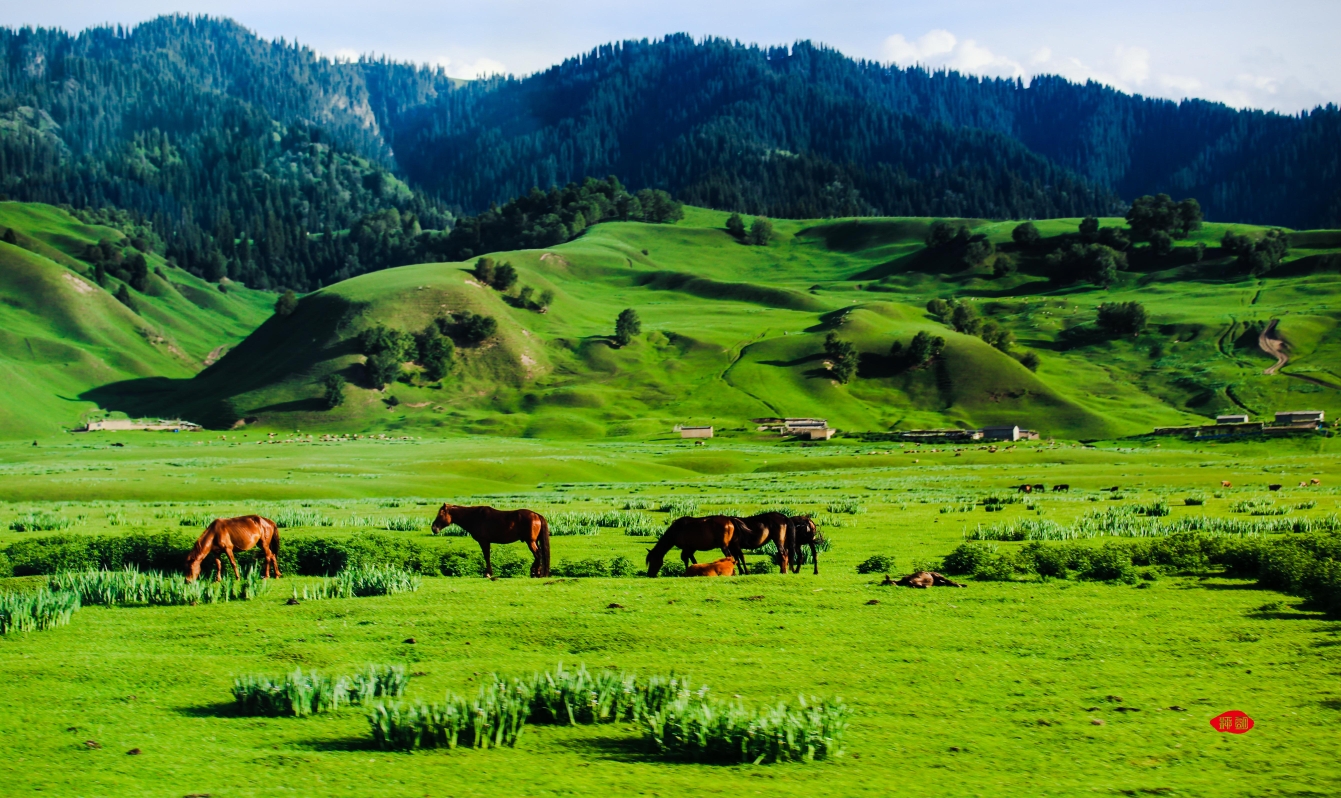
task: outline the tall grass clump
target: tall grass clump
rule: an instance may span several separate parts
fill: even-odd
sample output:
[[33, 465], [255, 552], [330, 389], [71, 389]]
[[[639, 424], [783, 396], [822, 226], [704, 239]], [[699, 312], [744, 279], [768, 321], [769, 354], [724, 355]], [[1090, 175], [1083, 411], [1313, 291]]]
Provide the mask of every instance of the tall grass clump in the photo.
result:
[[551, 536], [593, 536], [599, 534], [598, 518], [596, 513], [575, 512], [559, 512], [547, 516]]
[[392, 516], [381, 520], [378, 526], [383, 529], [390, 531], [402, 531], [411, 532], [424, 530], [429, 526], [429, 522], [423, 519], [407, 516]]
[[68, 624], [72, 615], [81, 605], [79, 594], [71, 591], [54, 591], [46, 588], [31, 592], [0, 592], [0, 633], [39, 631]]
[[207, 526], [215, 520], [218, 516], [214, 514], [202, 511], [182, 513], [176, 516], [179, 526], [188, 527], [203, 527]]
[[569, 671], [561, 664], [555, 670], [535, 674], [516, 681], [523, 693], [529, 697], [530, 707], [528, 722], [539, 724], [577, 725], [626, 721], [641, 722], [673, 701], [692, 695], [689, 680], [672, 674], [641, 679], [632, 673], [605, 671], [589, 672], [583, 664]]
[[373, 739], [382, 749], [407, 750], [422, 748], [480, 748], [515, 747], [530, 712], [529, 697], [519, 682], [505, 682], [496, 678], [493, 682], [481, 688], [475, 697], [467, 699], [448, 692], [442, 703], [382, 704], [373, 706], [368, 716]]
[[1184, 504], [1187, 506], [1202, 506], [1206, 503], [1206, 498], [1205, 494], [1193, 494], [1184, 498]]
[[375, 697], [400, 697], [409, 683], [405, 666], [369, 665], [366, 670], [348, 676], [326, 677], [313, 671], [305, 673], [300, 669], [280, 678], [252, 675], [235, 678], [232, 691], [239, 714], [261, 716], [304, 716], [338, 709], [341, 705], [363, 704]]
[[335, 525], [333, 520], [314, 509], [292, 508], [284, 508], [273, 513], [271, 517], [278, 528], [311, 527], [326, 527]]
[[864, 513], [866, 509], [864, 504], [854, 499], [836, 499], [827, 504], [826, 508], [829, 513], [840, 514], [849, 514], [854, 515]]
[[49, 580], [50, 590], [76, 592], [83, 604], [109, 606], [132, 604], [161, 605], [185, 605], [210, 604], [254, 599], [268, 592], [270, 580], [264, 579], [258, 569], [248, 568], [239, 580], [228, 573], [219, 583], [204, 578], [188, 583], [183, 576], [161, 574], [155, 571], [141, 572], [132, 567], [117, 571], [104, 570], [66, 571], [55, 574]]
[[57, 531], [67, 529], [75, 523], [72, 519], [58, 514], [40, 511], [27, 513], [17, 516], [9, 525], [9, 530], [18, 532], [41, 531]]
[[692, 761], [761, 763], [820, 760], [842, 755], [841, 745], [851, 713], [840, 699], [813, 702], [800, 697], [794, 705], [783, 703], [760, 709], [749, 708], [738, 702], [728, 702], [692, 695], [675, 699], [658, 711], [649, 714], [645, 725], [648, 741], [663, 755]]
[[696, 498], [680, 497], [662, 503], [658, 509], [669, 514], [673, 517], [694, 516], [698, 516], [700, 509], [700, 503]]
[[325, 579], [315, 586], [295, 586], [293, 596], [305, 600], [317, 600], [374, 596], [418, 591], [423, 579], [417, 574], [393, 565], [355, 564], [342, 569], [333, 577]]

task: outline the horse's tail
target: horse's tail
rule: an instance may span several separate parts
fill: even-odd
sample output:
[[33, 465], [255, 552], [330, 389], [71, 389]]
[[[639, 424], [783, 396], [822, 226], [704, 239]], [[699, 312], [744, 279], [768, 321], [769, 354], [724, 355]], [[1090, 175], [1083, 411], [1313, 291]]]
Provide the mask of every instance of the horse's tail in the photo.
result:
[[537, 541], [537, 549], [542, 571], [541, 576], [546, 577], [550, 577], [550, 532], [547, 520], [542, 514], [540, 517], [540, 529]]

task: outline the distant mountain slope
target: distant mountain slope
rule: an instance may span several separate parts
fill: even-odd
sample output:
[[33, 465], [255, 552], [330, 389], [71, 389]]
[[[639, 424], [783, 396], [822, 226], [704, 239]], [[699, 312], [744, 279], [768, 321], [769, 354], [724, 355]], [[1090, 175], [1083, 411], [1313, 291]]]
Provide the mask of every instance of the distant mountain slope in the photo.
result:
[[[1102, 438], [1147, 432], [1155, 426], [1199, 423], [1219, 412], [1248, 410], [1257, 417], [1299, 405], [1341, 412], [1341, 360], [1334, 297], [1341, 295], [1341, 234], [1319, 231], [1296, 234], [1301, 245], [1266, 279], [1241, 275], [1217, 243], [1226, 230], [1261, 235], [1253, 227], [1207, 224], [1162, 260], [1145, 261], [1106, 290], [1050, 274], [1043, 250], [1076, 242], [1079, 218], [1039, 222], [1045, 241], [1031, 254], [1010, 244], [1013, 224], [967, 220], [1020, 270], [995, 277], [991, 265], [967, 266], [957, 253], [925, 248], [929, 218], [781, 221], [769, 246], [745, 246], [723, 230], [726, 214], [689, 207], [678, 224], [605, 223], [566, 245], [493, 255], [516, 268], [520, 285], [554, 293], [546, 313], [521, 308], [516, 297], [479, 284], [467, 263], [419, 264], [360, 276], [304, 297], [291, 317], [272, 318], [214, 367], [140, 402], [159, 412], [178, 411], [221, 427], [250, 416], [271, 427], [311, 430], [441, 431], [544, 437], [642, 437], [664, 433], [679, 422], [742, 430], [757, 416], [820, 416], [849, 431], [1015, 423], [1063, 438]], [[412, 362], [404, 379], [379, 390], [371, 386], [359, 334], [378, 325], [417, 334], [442, 316], [467, 312], [495, 317], [498, 332], [481, 343], [461, 345], [443, 380], [427, 379]], [[930, 297], [959, 297], [1016, 335], [1015, 353], [1039, 355], [1037, 373], [975, 335], [957, 333], [926, 311]], [[1150, 324], [1138, 337], [1102, 335], [1094, 327], [1098, 304], [1138, 300], [1150, 311]], [[1296, 358], [1279, 376], [1266, 376], [1254, 331], [1275, 317]], [[856, 346], [862, 364], [852, 381], [840, 385], [826, 367], [825, 338], [831, 332]], [[905, 348], [920, 331], [946, 339], [943, 355], [918, 368], [890, 355], [893, 343]], [[615, 317], [627, 307], [641, 314], [643, 332], [622, 348], [612, 342]], [[342, 406], [326, 410], [324, 380], [334, 373], [346, 378]]]
[[170, 15], [130, 28], [93, 28], [75, 35], [51, 29], [0, 29], [0, 191], [15, 199], [131, 210], [154, 225], [176, 263], [202, 276], [308, 290], [357, 274], [417, 260], [404, 244], [421, 230], [449, 227], [454, 210], [473, 214], [539, 187], [614, 174], [632, 189], [660, 187], [701, 206], [794, 218], [859, 215], [920, 215], [1026, 218], [1108, 213], [1139, 195], [1161, 191], [1200, 199], [1209, 219], [1307, 227], [1341, 227], [1341, 112], [1332, 106], [1298, 117], [1239, 110], [1197, 100], [1173, 104], [1045, 76], [1029, 85], [857, 61], [807, 42], [769, 49], [683, 35], [606, 45], [530, 77], [462, 82], [440, 71], [378, 59], [336, 64], [295, 43], [264, 41], [230, 20]]
[[[105, 289], [90, 279], [91, 267], [77, 259], [87, 244], [125, 239], [117, 230], [82, 223], [55, 207], [0, 201], [0, 296], [0, 407], [0, 436], [44, 435], [77, 425], [83, 415], [99, 408], [82, 395], [101, 386], [137, 378], [188, 378], [204, 367], [204, 361], [243, 339], [272, 311], [274, 296], [237, 287], [227, 293], [178, 269], [168, 268], [152, 254], [144, 293], [109, 277]], [[134, 310], [113, 295], [124, 287]]]

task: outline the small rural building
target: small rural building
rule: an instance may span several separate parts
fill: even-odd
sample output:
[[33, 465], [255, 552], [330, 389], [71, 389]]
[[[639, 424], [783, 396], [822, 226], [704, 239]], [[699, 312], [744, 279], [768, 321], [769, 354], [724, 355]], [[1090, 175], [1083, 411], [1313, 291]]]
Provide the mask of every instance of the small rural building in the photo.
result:
[[171, 420], [163, 419], [142, 419], [138, 420], [122, 419], [109, 419], [100, 421], [89, 421], [83, 431], [156, 431], [193, 432], [202, 430], [201, 426], [192, 422], [175, 419]]
[[1315, 428], [1324, 422], [1324, 411], [1313, 410], [1305, 411], [1283, 411], [1275, 413], [1275, 426], [1311, 426]]
[[1016, 425], [1008, 426], [987, 426], [982, 428], [981, 432], [984, 439], [993, 440], [1018, 441], [1021, 437], [1021, 429]]
[[1217, 424], [1203, 426], [1196, 431], [1196, 438], [1220, 437], [1238, 435], [1260, 434], [1266, 425], [1262, 422], [1222, 422], [1217, 419]]
[[830, 440], [837, 430], [826, 427], [824, 428], [810, 428], [798, 430], [794, 433], [799, 437], [808, 440]]
[[1234, 424], [1240, 424], [1249, 423], [1250, 419], [1247, 414], [1228, 414], [1217, 416], [1216, 421], [1217, 425]]
[[711, 426], [680, 426], [679, 431], [682, 438], [713, 438], [714, 428]]

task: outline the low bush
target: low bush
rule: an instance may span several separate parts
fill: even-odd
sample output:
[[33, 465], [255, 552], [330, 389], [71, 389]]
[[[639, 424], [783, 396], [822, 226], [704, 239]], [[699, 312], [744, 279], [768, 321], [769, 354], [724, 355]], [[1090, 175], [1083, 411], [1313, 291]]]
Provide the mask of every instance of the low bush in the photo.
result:
[[37, 591], [23, 592], [0, 592], [0, 633], [39, 631], [68, 624], [73, 614], [81, 605], [79, 594], [71, 591], [51, 590], [45, 588]]
[[16, 576], [56, 574], [61, 571], [114, 570], [131, 567], [143, 570], [179, 571], [183, 568], [185, 557], [194, 541], [194, 536], [179, 532], [106, 535], [59, 535], [16, 541], [5, 552]]
[[648, 739], [659, 752], [671, 757], [694, 761], [767, 763], [785, 761], [809, 761], [839, 756], [850, 713], [840, 699], [811, 703], [802, 698], [794, 705], [783, 704], [755, 710], [737, 702], [726, 702], [695, 695], [679, 697], [648, 717], [646, 727]]
[[553, 565], [551, 569], [552, 576], [571, 578], [614, 577], [626, 577], [634, 575], [637, 571], [635, 564], [627, 558], [622, 556], [618, 556], [609, 560], [605, 560], [598, 558], [590, 558], [574, 561], [561, 561]]
[[892, 573], [896, 568], [895, 557], [887, 555], [873, 555], [857, 565], [856, 569], [859, 574], [883, 574]]
[[1206, 503], [1206, 498], [1204, 494], [1193, 494], [1184, 498], [1184, 504], [1187, 506], [1202, 506]]
[[365, 671], [346, 676], [324, 677], [315, 672], [304, 673], [300, 668], [281, 678], [252, 675], [236, 678], [232, 691], [239, 714], [261, 716], [302, 716], [335, 710], [344, 705], [368, 703], [373, 697], [398, 697], [404, 694], [409, 679], [404, 666], [369, 665]]
[[317, 600], [376, 596], [418, 591], [422, 583], [421, 576], [393, 565], [375, 565], [361, 564], [347, 567], [334, 576], [314, 586], [294, 586], [294, 597], [306, 600]]
[[997, 546], [986, 543], [965, 542], [952, 551], [944, 560], [943, 567], [946, 573], [957, 575], [973, 574], [983, 568], [991, 566], [999, 556]]
[[530, 712], [529, 697], [517, 682], [509, 683], [496, 679], [492, 683], [483, 687], [473, 699], [467, 699], [448, 693], [442, 703], [430, 704], [419, 702], [404, 706], [398, 704], [374, 706], [368, 716], [373, 738], [378, 746], [385, 749], [402, 750], [445, 747], [451, 749], [459, 746], [478, 748], [515, 747]]
[[202, 579], [188, 583], [183, 576], [165, 575], [158, 572], [140, 572], [132, 567], [117, 571], [104, 570], [66, 571], [53, 575], [49, 581], [50, 590], [74, 592], [83, 604], [109, 606], [132, 604], [161, 605], [192, 605], [251, 600], [267, 593], [271, 580], [263, 579], [258, 569], [250, 568], [244, 571], [241, 579], [236, 579], [230, 574], [218, 582]]
[[44, 512], [39, 511], [22, 514], [15, 518], [9, 525], [9, 530], [20, 532], [43, 531], [58, 531], [68, 528], [74, 524], [74, 520], [54, 513]]

